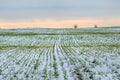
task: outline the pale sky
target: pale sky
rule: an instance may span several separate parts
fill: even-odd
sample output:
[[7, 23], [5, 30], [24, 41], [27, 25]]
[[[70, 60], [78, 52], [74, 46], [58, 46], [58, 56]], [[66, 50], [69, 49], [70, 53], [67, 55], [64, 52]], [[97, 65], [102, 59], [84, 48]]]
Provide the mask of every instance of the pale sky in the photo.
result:
[[90, 27], [95, 25], [93, 24], [97, 24], [100, 26], [119, 26], [120, 24], [120, 0], [0, 0], [0, 27], [2, 28], [6, 28], [25, 27], [57, 27], [71, 27], [75, 24], [78, 24], [80, 28], [81, 27]]

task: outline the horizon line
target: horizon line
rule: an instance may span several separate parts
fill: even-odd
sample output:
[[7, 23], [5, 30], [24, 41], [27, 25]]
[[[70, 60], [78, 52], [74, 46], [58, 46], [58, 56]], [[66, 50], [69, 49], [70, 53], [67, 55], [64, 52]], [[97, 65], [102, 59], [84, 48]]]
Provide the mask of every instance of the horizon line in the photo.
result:
[[49, 19], [44, 20], [40, 19], [24, 20], [17, 21], [19, 20], [14, 21], [0, 20], [0, 28], [9, 28], [7, 29], [14, 28], [73, 28], [75, 24], [76, 26], [77, 24], [78, 28], [85, 28], [94, 27], [96, 25], [99, 27], [104, 27], [115, 26], [119, 26], [120, 24], [120, 18], [107, 18], [103, 19], [89, 18], [85, 18], [83, 19], [71, 19], [65, 20], [67, 19], [63, 20], [59, 20]]

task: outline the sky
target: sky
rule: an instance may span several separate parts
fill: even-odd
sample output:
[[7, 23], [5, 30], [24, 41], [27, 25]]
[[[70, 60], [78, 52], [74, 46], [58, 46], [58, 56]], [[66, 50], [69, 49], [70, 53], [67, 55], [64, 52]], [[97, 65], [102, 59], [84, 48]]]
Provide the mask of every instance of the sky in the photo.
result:
[[46, 28], [44, 27], [56, 28], [60, 28], [73, 27], [76, 23], [78, 26], [79, 27], [92, 27], [96, 24], [99, 26], [119, 26], [120, 24], [120, 0], [0, 0], [0, 28], [14, 28], [35, 27], [39, 27]]

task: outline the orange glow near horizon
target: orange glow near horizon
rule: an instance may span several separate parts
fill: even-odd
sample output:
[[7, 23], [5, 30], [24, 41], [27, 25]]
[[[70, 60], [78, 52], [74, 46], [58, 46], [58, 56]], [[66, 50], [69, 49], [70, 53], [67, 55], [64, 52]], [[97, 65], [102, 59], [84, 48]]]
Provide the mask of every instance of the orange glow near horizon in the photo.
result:
[[73, 27], [75, 24], [78, 25], [79, 28], [90, 27], [94, 27], [95, 23], [96, 24], [101, 27], [110, 26], [120, 26], [120, 18], [116, 18], [102, 19], [88, 19], [84, 18], [86, 19], [75, 19], [61, 20], [53, 20], [49, 19], [43, 20], [38, 19], [30, 20], [13, 21], [4, 21], [0, 20], [0, 28], [10, 29], [13, 28], [73, 28]]

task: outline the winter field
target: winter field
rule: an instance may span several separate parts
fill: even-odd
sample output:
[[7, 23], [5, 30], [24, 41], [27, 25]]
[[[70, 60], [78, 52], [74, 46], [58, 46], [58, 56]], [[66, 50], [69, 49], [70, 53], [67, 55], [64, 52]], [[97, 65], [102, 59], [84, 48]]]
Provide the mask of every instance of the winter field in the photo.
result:
[[120, 80], [120, 27], [115, 27], [117, 28], [97, 28], [75, 29], [12, 29], [8, 30], [0, 29], [0, 80]]

